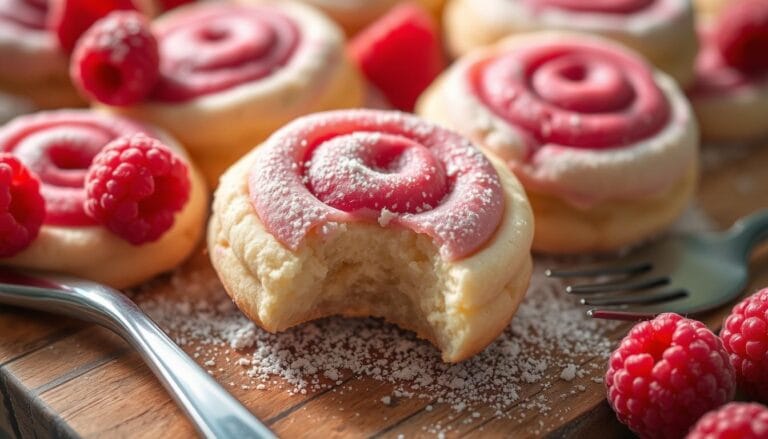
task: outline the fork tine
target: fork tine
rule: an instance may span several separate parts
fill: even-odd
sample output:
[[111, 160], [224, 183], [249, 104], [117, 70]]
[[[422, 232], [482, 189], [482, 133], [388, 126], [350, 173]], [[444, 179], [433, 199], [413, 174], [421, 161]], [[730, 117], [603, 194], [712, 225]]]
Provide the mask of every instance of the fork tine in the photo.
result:
[[625, 296], [619, 296], [592, 298], [584, 298], [580, 300], [583, 305], [594, 306], [615, 306], [622, 305], [645, 304], [654, 304], [683, 298], [688, 296], [688, 292], [682, 288], [676, 290], [666, 291], [658, 293], [633, 295], [629, 297]]
[[635, 312], [628, 310], [598, 309], [591, 309], [587, 311], [587, 315], [591, 318], [626, 321], [640, 321], [653, 319], [657, 314], [653, 313]]
[[586, 294], [603, 293], [621, 291], [637, 291], [649, 289], [665, 285], [669, 283], [669, 277], [658, 277], [634, 282], [615, 282], [591, 284], [571, 285], [567, 286], [565, 290], [570, 294]]
[[592, 277], [608, 275], [634, 275], [644, 273], [651, 270], [653, 266], [650, 262], [641, 263], [622, 266], [594, 267], [574, 270], [557, 270], [549, 269], [545, 270], [546, 277], [563, 278], [586, 277]]

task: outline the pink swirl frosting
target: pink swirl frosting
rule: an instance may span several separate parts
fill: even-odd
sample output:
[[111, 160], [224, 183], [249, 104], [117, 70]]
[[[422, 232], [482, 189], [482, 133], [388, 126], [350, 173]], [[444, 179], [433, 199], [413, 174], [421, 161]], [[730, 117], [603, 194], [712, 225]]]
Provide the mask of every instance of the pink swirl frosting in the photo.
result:
[[217, 92], [239, 85], [264, 78], [286, 65], [294, 53], [301, 39], [301, 34], [294, 20], [273, 7], [207, 3], [182, 9], [157, 22], [153, 29], [158, 39], [161, 63], [160, 68], [160, 81], [152, 96], [156, 100], [174, 102], [184, 101], [203, 95]]
[[533, 146], [549, 143], [584, 149], [605, 149], [622, 147], [654, 135], [664, 127], [670, 116], [669, 105], [663, 93], [656, 84], [652, 69], [640, 59], [611, 45], [576, 41], [570, 42], [547, 42], [520, 47], [478, 64], [470, 72], [471, 83], [478, 97], [497, 115], [522, 131]]
[[364, 110], [349, 110], [323, 113], [298, 119], [280, 130], [261, 147], [250, 171], [248, 184], [252, 205], [268, 231], [290, 249], [296, 250], [309, 232], [317, 226], [331, 222], [379, 221], [381, 225], [397, 225], [431, 237], [439, 244], [442, 258], [455, 260], [468, 256], [483, 246], [496, 230], [504, 213], [503, 191], [498, 174], [482, 153], [463, 137], [404, 113]]
[[646, 8], [652, 5], [655, 0], [524, 0], [533, 7], [542, 8], [556, 8], [581, 12], [592, 12], [618, 14], [630, 14]]
[[17, 27], [37, 31], [47, 31], [46, 26], [48, 10], [48, 1], [44, 0], [4, 0], [0, 2], [0, 22], [5, 22]]
[[0, 151], [13, 153], [32, 171], [41, 179], [41, 192], [46, 202], [46, 224], [73, 227], [95, 225], [94, 221], [86, 215], [83, 206], [85, 199], [84, 179], [92, 160], [99, 151], [111, 141], [121, 136], [142, 133], [155, 137], [146, 128], [122, 118], [93, 113], [86, 110], [78, 111], [64, 111], [43, 112], [17, 118], [0, 129]]

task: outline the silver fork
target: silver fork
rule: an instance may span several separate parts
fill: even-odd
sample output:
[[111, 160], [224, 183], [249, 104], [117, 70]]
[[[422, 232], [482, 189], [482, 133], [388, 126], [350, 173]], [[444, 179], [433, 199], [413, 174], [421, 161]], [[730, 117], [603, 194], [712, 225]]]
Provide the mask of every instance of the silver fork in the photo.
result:
[[566, 293], [582, 296], [581, 303], [593, 307], [587, 311], [589, 317], [622, 320], [644, 320], [664, 312], [673, 312], [686, 315], [699, 313], [717, 308], [737, 298], [747, 285], [749, 256], [754, 247], [768, 236], [768, 208], [741, 219], [726, 231], [672, 236], [632, 252], [607, 266], [591, 267], [580, 269], [547, 269], [545, 275], [558, 278], [600, 278], [589, 283], [577, 283], [566, 286]]
[[97, 283], [71, 277], [51, 274], [29, 273], [0, 268], [0, 304], [17, 306], [69, 316], [101, 325], [118, 334], [136, 349], [171, 395], [186, 413], [202, 437], [209, 438], [276, 438], [274, 434], [188, 356], [145, 314], [128, 298], [118, 291]]

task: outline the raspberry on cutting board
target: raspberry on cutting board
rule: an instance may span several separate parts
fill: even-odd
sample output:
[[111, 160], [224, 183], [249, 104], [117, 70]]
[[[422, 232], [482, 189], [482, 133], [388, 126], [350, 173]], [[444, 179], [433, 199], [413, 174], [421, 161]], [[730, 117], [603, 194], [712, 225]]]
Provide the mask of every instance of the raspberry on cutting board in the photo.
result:
[[419, 96], [443, 70], [446, 64], [443, 53], [438, 28], [432, 16], [417, 4], [406, 3], [396, 7], [356, 35], [348, 45], [350, 55], [366, 77], [387, 99], [395, 107], [404, 111], [412, 111]]
[[186, 163], [173, 152], [155, 139], [140, 134], [114, 140], [96, 155], [85, 178], [86, 195], [85, 208], [87, 214], [130, 243], [136, 245], [158, 240], [174, 223], [174, 215], [183, 208], [189, 198], [190, 182]]
[[39, 179], [33, 174], [15, 157], [7, 153], [0, 153], [0, 258], [12, 256], [26, 248], [36, 238], [45, 218], [45, 203], [40, 191]]
[[620, 420], [641, 437], [678, 438], [684, 436], [701, 415], [732, 400], [735, 392], [735, 375], [727, 354], [719, 338], [702, 323], [673, 314], [660, 314], [653, 320], [639, 323], [633, 327], [611, 356], [605, 379], [608, 401]]
[[768, 287], [747, 298], [735, 306], [730, 314], [726, 319], [720, 335], [735, 371], [740, 388], [748, 395], [764, 403], [768, 403]]
[[142, 101], [153, 89], [159, 78], [159, 55], [158, 44], [151, 32], [147, 20], [139, 12], [123, 11], [116, 11], [97, 21], [82, 37], [77, 44], [70, 64], [70, 75], [74, 83], [82, 93], [91, 99], [109, 105], [122, 106], [129, 105]]
[[687, 435], [685, 439], [768, 439], [768, 408], [757, 403], [740, 403], [734, 402], [706, 414], [700, 419]]

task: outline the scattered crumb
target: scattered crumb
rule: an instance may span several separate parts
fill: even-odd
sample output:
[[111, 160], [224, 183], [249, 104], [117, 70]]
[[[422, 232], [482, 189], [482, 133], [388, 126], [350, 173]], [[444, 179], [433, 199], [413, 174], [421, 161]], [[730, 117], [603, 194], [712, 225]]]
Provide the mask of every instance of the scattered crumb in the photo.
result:
[[576, 365], [575, 365], [571, 363], [566, 366], [562, 371], [560, 375], [560, 378], [564, 380], [569, 382], [575, 379], [576, 377], [577, 370]]

